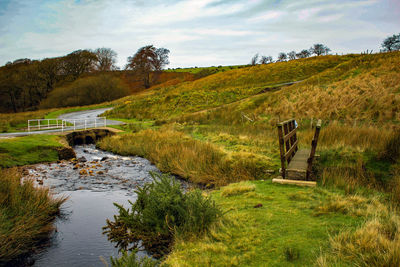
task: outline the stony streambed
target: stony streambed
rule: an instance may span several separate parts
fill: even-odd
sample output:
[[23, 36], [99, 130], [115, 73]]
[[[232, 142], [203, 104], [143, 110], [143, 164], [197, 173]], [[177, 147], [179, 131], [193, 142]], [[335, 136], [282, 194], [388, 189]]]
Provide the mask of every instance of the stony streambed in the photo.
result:
[[32, 179], [40, 186], [48, 186], [53, 193], [69, 196], [68, 200], [62, 207], [62, 216], [55, 221], [56, 230], [47, 247], [31, 259], [35, 266], [105, 266], [101, 259], [102, 258], [109, 263], [110, 256], [118, 256], [118, 251], [102, 232], [102, 228], [106, 223], [107, 218], [112, 219], [117, 210], [113, 203], [114, 202], [128, 206], [128, 200], [134, 201], [136, 197], [134, 189], [152, 181], [149, 171], [159, 172], [157, 168], [144, 158], [136, 157], [124, 157], [96, 149], [94, 145], [74, 146], [77, 157], [75, 161], [63, 161], [56, 163], [35, 165], [25, 170], [25, 179]]

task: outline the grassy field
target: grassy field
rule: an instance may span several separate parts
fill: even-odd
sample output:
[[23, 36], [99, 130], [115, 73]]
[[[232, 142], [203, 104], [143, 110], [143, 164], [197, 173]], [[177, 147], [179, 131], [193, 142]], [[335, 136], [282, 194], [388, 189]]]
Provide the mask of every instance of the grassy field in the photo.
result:
[[[319, 187], [311, 189], [274, 185], [267, 181], [248, 182], [249, 192], [230, 195], [231, 185], [216, 190], [210, 195], [226, 210], [226, 220], [207, 235], [186, 240], [177, 240], [172, 252], [165, 261], [173, 266], [230, 266], [241, 265], [260, 266], [264, 261], [269, 266], [302, 266], [307, 265], [332, 266], [382, 266], [396, 266], [399, 262], [398, 246], [399, 234], [398, 207], [400, 187], [400, 135], [399, 131], [400, 107], [400, 52], [382, 54], [317, 57], [221, 72], [192, 82], [163, 88], [126, 98], [108, 116], [125, 118], [133, 123], [131, 133], [105, 139], [99, 144], [101, 148], [124, 154], [140, 155], [149, 159], [164, 171], [173, 173], [194, 182], [218, 187], [242, 180], [258, 180], [276, 177], [280, 166], [278, 140], [275, 126], [277, 121], [295, 117], [299, 123], [298, 134], [301, 147], [309, 147], [313, 135], [312, 122], [317, 118], [324, 119], [317, 152], [320, 156], [314, 171]], [[277, 83], [304, 80], [288, 87], [275, 88]], [[374, 235], [378, 238], [378, 242], [370, 243]], [[253, 207], [259, 203], [263, 206], [258, 209]]]
[[42, 188], [36, 188], [31, 181], [26, 181], [21, 184], [20, 178], [21, 176], [16, 169], [10, 169], [4, 170], [0, 169], [0, 265], [13, 266], [20, 257], [33, 251], [35, 245], [49, 237], [50, 233], [53, 229], [52, 221], [59, 212], [60, 205], [65, 201], [65, 198], [54, 198], [49, 195], [48, 189]]
[[0, 168], [7, 168], [15, 166], [20, 166], [38, 163], [43, 162], [53, 162], [58, 160], [58, 155], [57, 148], [62, 147], [62, 144], [58, 141], [60, 141], [60, 137], [53, 135], [30, 135], [32, 136], [18, 137], [14, 138], [0, 139]]
[[[213, 198], [222, 208], [226, 214], [225, 221], [210, 231], [207, 235], [187, 240], [177, 240], [173, 251], [167, 258], [165, 262], [173, 266], [315, 266], [328, 256], [323, 252], [331, 250], [334, 242], [331, 238], [341, 233], [351, 233], [362, 226], [365, 221], [375, 217], [372, 210], [377, 209], [380, 214], [383, 204], [378, 200], [379, 196], [365, 198], [361, 196], [346, 196], [339, 192], [318, 188], [314, 189], [272, 184], [269, 180], [268, 181], [244, 182], [229, 185], [211, 193]], [[356, 262], [349, 261], [345, 258], [336, 257], [341, 266], [352, 266]], [[355, 252], [350, 249], [345, 253]], [[374, 203], [368, 200], [374, 198]], [[378, 260], [385, 256], [381, 255]], [[398, 230], [394, 230], [396, 235]]]

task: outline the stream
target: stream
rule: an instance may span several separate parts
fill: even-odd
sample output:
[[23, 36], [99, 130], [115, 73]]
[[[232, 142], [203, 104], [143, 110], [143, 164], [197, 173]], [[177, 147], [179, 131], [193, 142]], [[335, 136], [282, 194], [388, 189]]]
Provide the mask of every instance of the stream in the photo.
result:
[[[32, 178], [38, 185], [49, 187], [50, 191], [58, 195], [68, 196], [69, 198], [62, 206], [61, 215], [55, 221], [56, 230], [52, 235], [46, 247], [32, 257], [33, 266], [105, 266], [104, 261], [110, 263], [110, 256], [118, 257], [118, 250], [112, 243], [107, 240], [107, 236], [102, 234], [102, 227], [106, 225], [106, 218], [113, 219], [113, 215], [117, 214], [118, 210], [113, 204], [113, 201], [127, 207], [129, 200], [133, 202], [136, 198], [134, 189], [152, 181], [149, 172], [159, 172], [159, 170], [146, 159], [138, 157], [125, 157], [96, 149], [94, 145], [74, 146], [77, 157], [77, 162], [67, 161], [62, 161], [58, 163], [41, 164], [33, 166], [27, 170], [25, 178]], [[139, 252], [138, 256], [145, 255], [145, 252]], [[187, 183], [182, 186], [187, 187]]]

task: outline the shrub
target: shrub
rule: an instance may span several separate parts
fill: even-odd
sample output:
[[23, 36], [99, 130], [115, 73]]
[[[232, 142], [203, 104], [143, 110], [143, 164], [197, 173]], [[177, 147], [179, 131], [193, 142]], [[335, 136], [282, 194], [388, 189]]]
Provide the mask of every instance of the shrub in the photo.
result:
[[155, 257], [159, 257], [167, 253], [175, 235], [178, 235], [184, 238], [194, 234], [198, 234], [207, 230], [209, 226], [221, 216], [221, 212], [210, 198], [203, 197], [200, 190], [196, 190], [185, 193], [180, 189], [180, 184], [173, 179], [168, 175], [161, 175], [152, 173], [153, 183], [147, 184], [135, 191], [137, 194], [137, 199], [135, 203], [131, 203], [131, 210], [125, 208], [115, 203], [119, 210], [119, 214], [114, 216], [114, 221], [107, 220], [107, 224], [103, 229], [109, 240], [116, 243], [122, 249], [136, 249], [141, 245]]
[[48, 98], [41, 104], [41, 108], [55, 107], [78, 106], [100, 103], [120, 98], [129, 94], [129, 88], [118, 78], [103, 74], [98, 76], [81, 78], [66, 86], [56, 88], [55, 90], [51, 92]]

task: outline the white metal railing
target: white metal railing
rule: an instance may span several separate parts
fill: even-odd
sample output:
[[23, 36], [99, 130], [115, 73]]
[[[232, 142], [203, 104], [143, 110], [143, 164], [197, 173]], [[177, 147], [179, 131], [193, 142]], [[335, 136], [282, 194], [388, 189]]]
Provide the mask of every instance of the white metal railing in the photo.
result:
[[39, 130], [43, 130], [60, 129], [64, 129], [66, 122], [65, 120], [59, 119], [35, 119], [31, 120], [28, 120], [28, 132]]
[[106, 117], [97, 117], [93, 119], [68, 119], [67, 121], [70, 125], [70, 126], [73, 130], [80, 129], [94, 128], [101, 127], [106, 127], [107, 123], [106, 122]]
[[41, 130], [54, 130], [61, 129], [61, 131], [68, 130], [85, 129], [90, 128], [105, 127], [107, 126], [106, 117], [95, 117], [97, 118], [85, 119], [36, 119], [28, 120], [28, 132], [36, 131]]

